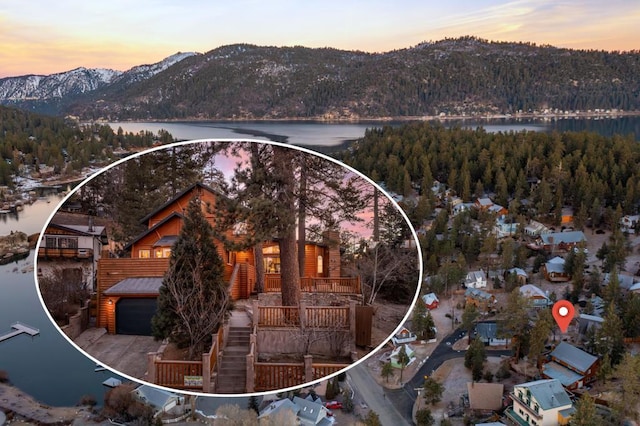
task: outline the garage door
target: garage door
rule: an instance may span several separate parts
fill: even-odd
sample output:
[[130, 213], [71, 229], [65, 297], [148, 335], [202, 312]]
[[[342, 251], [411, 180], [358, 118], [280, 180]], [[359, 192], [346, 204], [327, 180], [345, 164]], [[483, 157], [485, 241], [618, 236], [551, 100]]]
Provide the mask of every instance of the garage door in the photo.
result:
[[121, 298], [116, 305], [116, 333], [130, 335], [151, 335], [151, 320], [157, 309], [157, 298]]

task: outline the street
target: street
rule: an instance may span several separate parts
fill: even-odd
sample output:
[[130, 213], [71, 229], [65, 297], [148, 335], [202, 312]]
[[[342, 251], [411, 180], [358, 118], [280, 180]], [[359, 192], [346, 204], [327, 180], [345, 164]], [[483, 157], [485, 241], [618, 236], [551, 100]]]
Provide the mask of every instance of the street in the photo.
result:
[[390, 399], [385, 393], [384, 389], [378, 385], [376, 381], [371, 376], [369, 371], [363, 363], [361, 363], [348, 371], [348, 379], [354, 390], [354, 405], [358, 405], [362, 402], [366, 403], [369, 407], [378, 414], [382, 425], [412, 425], [411, 416], [409, 412], [409, 420], [403, 417], [396, 409]]

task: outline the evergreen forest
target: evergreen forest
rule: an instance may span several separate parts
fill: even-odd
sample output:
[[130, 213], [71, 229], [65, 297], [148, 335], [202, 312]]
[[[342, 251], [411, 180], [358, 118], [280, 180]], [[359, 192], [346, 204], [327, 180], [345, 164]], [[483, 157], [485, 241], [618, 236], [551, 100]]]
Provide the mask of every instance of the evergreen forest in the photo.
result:
[[548, 109], [590, 111], [610, 109], [636, 111], [640, 109], [640, 87], [637, 76], [640, 71], [640, 55], [637, 51], [617, 52], [566, 49], [525, 43], [492, 42], [471, 36], [423, 43], [413, 47], [382, 53], [368, 53], [327, 48], [313, 49], [300, 46], [279, 48], [243, 44], [224, 46], [184, 60], [147, 80], [124, 87], [108, 86], [76, 100], [68, 112], [88, 118], [108, 117], [112, 119], [275, 119], [288, 118], [349, 119], [435, 115], [453, 115], [508, 114], [542, 112]]
[[151, 146], [158, 143], [169, 143], [174, 139], [165, 132], [157, 136], [150, 132], [136, 134], [124, 133], [121, 128], [114, 132], [108, 125], [96, 125], [80, 126], [76, 123], [61, 119], [0, 106], [0, 185], [13, 186], [13, 176], [25, 176], [32, 172], [39, 172], [41, 166], [53, 167], [53, 173], [58, 174], [73, 173], [91, 165], [100, 166], [119, 158], [113, 151], [123, 150], [127, 151]]
[[557, 221], [563, 207], [573, 207], [575, 216], [593, 219], [599, 223], [606, 211], [620, 207], [622, 214], [636, 214], [640, 200], [640, 147], [632, 135], [607, 137], [587, 132], [533, 132], [529, 131], [489, 133], [484, 129], [446, 128], [442, 125], [424, 122], [416, 122], [396, 128], [389, 126], [367, 130], [366, 135], [348, 150], [338, 155], [340, 159], [371, 177], [374, 181], [383, 182], [389, 190], [404, 196], [418, 208], [410, 209], [417, 224], [430, 217], [435, 206], [434, 181], [442, 182], [465, 203], [491, 193], [494, 202], [517, 212], [546, 220]]

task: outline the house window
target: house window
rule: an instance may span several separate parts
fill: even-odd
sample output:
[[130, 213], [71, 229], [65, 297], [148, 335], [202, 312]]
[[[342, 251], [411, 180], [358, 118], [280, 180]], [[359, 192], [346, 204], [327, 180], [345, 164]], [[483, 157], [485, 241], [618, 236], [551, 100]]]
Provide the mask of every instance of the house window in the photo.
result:
[[154, 257], [157, 258], [165, 258], [170, 257], [171, 252], [171, 248], [167, 247], [161, 248], [163, 247], [159, 248], [156, 248], [155, 250]]
[[264, 264], [264, 273], [280, 273], [279, 245], [271, 245], [263, 248]]
[[54, 237], [46, 237], [45, 242], [45, 247], [50, 248], [56, 248], [57, 246], [57, 239]]
[[139, 250], [139, 258], [150, 258], [150, 250], [148, 249], [143, 249]]
[[278, 257], [265, 257], [264, 260], [264, 272], [267, 273], [280, 273], [280, 258]]
[[63, 237], [58, 239], [58, 244], [60, 248], [71, 248], [73, 249], [78, 248], [78, 239], [76, 238]]
[[322, 274], [324, 270], [323, 265], [323, 259], [322, 255], [318, 255], [317, 260], [317, 272], [318, 274]]

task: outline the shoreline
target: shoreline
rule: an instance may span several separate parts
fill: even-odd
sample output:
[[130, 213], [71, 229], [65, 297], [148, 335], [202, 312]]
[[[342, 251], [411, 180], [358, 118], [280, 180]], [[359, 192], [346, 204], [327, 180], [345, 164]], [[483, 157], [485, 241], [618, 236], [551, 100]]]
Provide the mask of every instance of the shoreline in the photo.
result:
[[0, 383], [0, 409], [6, 413], [8, 419], [10, 414], [29, 421], [33, 421], [39, 424], [69, 424], [78, 419], [83, 419], [88, 420], [92, 415], [91, 410], [88, 406], [65, 407], [54, 407], [41, 403], [18, 388], [12, 385], [4, 383]]
[[625, 117], [640, 117], [640, 111], [631, 111], [615, 110], [617, 111], [582, 112], [568, 111], [548, 113], [535, 112], [529, 113], [499, 113], [464, 115], [431, 115], [409, 116], [363, 117], [293, 117], [271, 118], [209, 118], [191, 117], [187, 118], [149, 119], [109, 120], [100, 119], [96, 120], [81, 120], [80, 124], [93, 123], [99, 124], [144, 122], [153, 123], [194, 123], [217, 122], [221, 123], [282, 122], [321, 123], [376, 123], [422, 121], [453, 121], [457, 120], [482, 121], [509, 119], [517, 120], [522, 119], [550, 120], [567, 119], [615, 119]]

